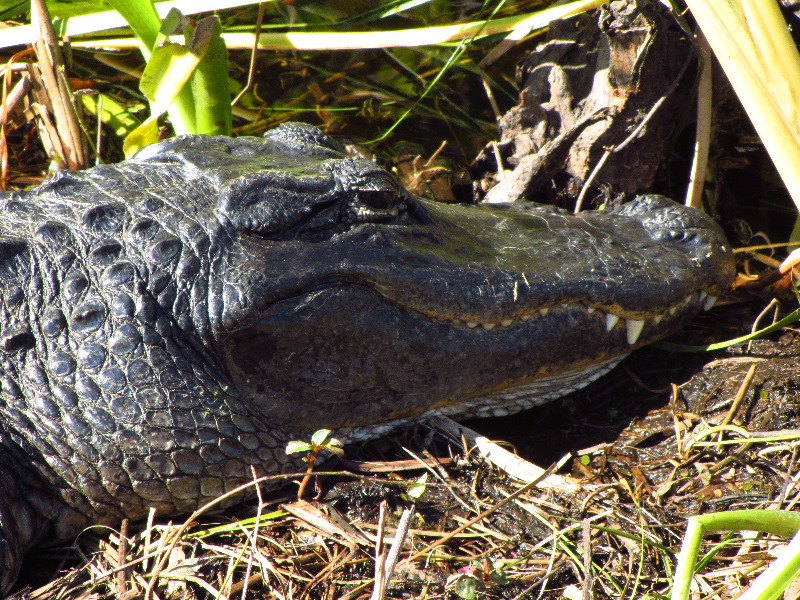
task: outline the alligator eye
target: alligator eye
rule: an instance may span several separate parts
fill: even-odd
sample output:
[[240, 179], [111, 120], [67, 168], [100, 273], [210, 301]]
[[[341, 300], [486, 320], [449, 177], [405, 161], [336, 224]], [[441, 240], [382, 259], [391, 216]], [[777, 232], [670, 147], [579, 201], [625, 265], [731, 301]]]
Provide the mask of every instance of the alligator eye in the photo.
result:
[[367, 206], [376, 209], [386, 209], [393, 205], [396, 200], [396, 196], [384, 190], [375, 190], [373, 191], [359, 191], [357, 194], [357, 199]]

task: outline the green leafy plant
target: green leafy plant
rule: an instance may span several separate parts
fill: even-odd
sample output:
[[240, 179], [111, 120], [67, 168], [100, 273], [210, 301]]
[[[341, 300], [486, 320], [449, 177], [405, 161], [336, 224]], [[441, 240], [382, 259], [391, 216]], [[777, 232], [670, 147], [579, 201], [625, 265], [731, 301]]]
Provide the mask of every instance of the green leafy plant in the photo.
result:
[[412, 501], [419, 500], [426, 490], [427, 486], [428, 473], [426, 472], [419, 477], [408, 487], [406, 492], [408, 496]]
[[447, 581], [447, 586], [452, 588], [455, 594], [465, 600], [476, 600], [488, 582], [500, 586], [508, 585], [509, 580], [504, 571], [506, 565], [501, 561], [492, 561], [485, 559], [472, 561], [470, 565], [460, 568], [456, 574], [450, 576]]
[[[222, 30], [218, 17], [212, 16], [194, 22], [173, 8], [161, 22], [152, 0], [109, 0], [109, 4], [123, 16], [133, 31], [147, 64], [140, 83], [140, 88], [150, 103], [150, 116], [127, 136], [124, 146], [125, 156], [130, 156], [143, 146], [157, 141], [158, 135], [157, 119], [167, 111], [176, 134], [231, 135], [231, 119], [230, 92], [228, 83], [226, 46], [221, 36]], [[170, 37], [177, 33], [183, 34], [184, 43], [177, 43]]]
[[302, 459], [308, 464], [305, 475], [301, 481], [298, 490], [298, 499], [302, 498], [313, 471], [314, 466], [321, 452], [326, 450], [338, 456], [343, 456], [342, 441], [332, 437], [332, 431], [325, 429], [314, 432], [309, 443], [295, 440], [288, 442], [285, 451], [287, 455], [306, 452], [309, 454]]

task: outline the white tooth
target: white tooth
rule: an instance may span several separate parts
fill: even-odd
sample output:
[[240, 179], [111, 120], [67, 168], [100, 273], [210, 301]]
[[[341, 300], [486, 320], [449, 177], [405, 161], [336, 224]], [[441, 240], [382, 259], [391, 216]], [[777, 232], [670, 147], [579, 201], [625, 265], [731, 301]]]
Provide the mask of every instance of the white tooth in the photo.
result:
[[706, 311], [711, 309], [715, 303], [717, 299], [717, 297], [709, 294], [705, 300], [704, 309]]
[[676, 313], [678, 309], [678, 307], [676, 306], [674, 306], [669, 309], [669, 313], [674, 316]]
[[636, 342], [642, 331], [644, 326], [644, 320], [626, 319], [627, 340], [630, 345], [632, 345]]
[[513, 319], [508, 319], [501, 321], [500, 324], [505, 327], [506, 327], [510, 326], [513, 322]]
[[530, 317], [531, 319], [530, 315], [524, 315], [520, 316], [520, 319], [525, 322], [529, 321]]
[[690, 303], [693, 299], [693, 294], [689, 294], [684, 300], [684, 303]]
[[472, 329], [477, 327], [478, 323], [474, 322], [470, 322], [468, 321], [464, 323], [468, 328]]
[[618, 316], [611, 313], [606, 314], [606, 327], [607, 331], [611, 331], [619, 320]]
[[593, 314], [595, 312], [595, 308], [593, 307], [588, 307], [587, 309], [587, 313], [589, 314]]
[[653, 320], [655, 324], [659, 324], [662, 320], [664, 316], [663, 314], [657, 314], [653, 319]]
[[707, 296], [707, 292], [703, 291], [705, 290], [700, 290], [699, 295], [699, 300], [702, 304], [703, 302]]
[[495, 324], [491, 323], [481, 323], [481, 326], [487, 331], [488, 331], [492, 330], [495, 326]]
[[539, 309], [540, 314], [541, 316], [545, 316], [548, 314], [549, 308], [545, 307], [547, 308], [543, 308]]

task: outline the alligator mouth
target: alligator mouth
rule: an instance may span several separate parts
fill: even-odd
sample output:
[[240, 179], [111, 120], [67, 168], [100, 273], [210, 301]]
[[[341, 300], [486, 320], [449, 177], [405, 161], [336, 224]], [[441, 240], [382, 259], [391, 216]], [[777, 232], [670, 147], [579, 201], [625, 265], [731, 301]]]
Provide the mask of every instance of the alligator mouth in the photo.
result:
[[480, 330], [489, 331], [510, 329], [538, 318], [545, 317], [553, 311], [578, 309], [584, 311], [588, 318], [604, 319], [606, 331], [610, 332], [617, 327], [625, 327], [628, 345], [635, 345], [649, 322], [656, 326], [661, 324], [665, 318], [674, 317], [682, 311], [699, 304], [706, 312], [715, 304], [717, 297], [703, 290], [688, 295], [663, 311], [644, 318], [630, 317], [610, 309], [592, 306], [581, 302], [564, 303], [541, 307], [500, 320], [485, 320], [473, 317], [459, 318], [445, 317], [425, 309], [417, 309], [417, 311], [434, 320], [470, 330]]

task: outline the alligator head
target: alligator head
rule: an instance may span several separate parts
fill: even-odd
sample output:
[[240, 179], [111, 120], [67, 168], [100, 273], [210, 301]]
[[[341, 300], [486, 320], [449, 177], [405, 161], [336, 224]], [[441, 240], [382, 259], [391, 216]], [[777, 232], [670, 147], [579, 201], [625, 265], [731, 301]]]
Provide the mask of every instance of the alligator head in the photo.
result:
[[180, 138], [150, 147], [136, 159], [141, 164], [180, 163], [185, 170], [211, 180], [219, 195], [214, 214], [233, 240], [212, 276], [225, 281], [206, 339], [223, 364], [237, 392], [259, 407], [268, 420], [291, 428], [349, 428], [374, 434], [380, 424], [417, 418], [432, 412], [463, 416], [507, 414], [580, 388], [606, 372], [633, 349], [675, 331], [731, 284], [734, 260], [717, 226], [702, 213], [657, 196], [641, 197], [619, 209], [575, 215], [533, 204], [478, 206], [446, 205], [411, 196], [387, 173], [369, 161], [345, 157], [331, 140], [309, 126], [289, 125], [270, 132], [264, 139]]

